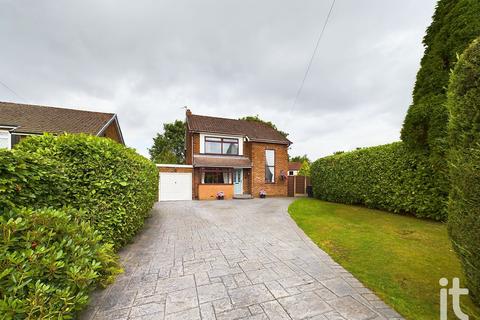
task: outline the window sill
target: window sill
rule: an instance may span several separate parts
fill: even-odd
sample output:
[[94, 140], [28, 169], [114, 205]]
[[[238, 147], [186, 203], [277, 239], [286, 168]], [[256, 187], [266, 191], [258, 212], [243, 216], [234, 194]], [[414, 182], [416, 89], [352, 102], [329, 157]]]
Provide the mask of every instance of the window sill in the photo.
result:
[[199, 155], [212, 156], [224, 156], [228, 157], [235, 156], [244, 156], [241, 154], [230, 154], [214, 153], [199, 153]]

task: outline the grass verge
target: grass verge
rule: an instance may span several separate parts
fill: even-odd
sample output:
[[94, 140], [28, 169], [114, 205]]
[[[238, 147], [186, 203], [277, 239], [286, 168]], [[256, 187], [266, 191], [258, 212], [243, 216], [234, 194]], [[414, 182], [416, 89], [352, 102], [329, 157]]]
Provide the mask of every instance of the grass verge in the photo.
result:
[[[439, 279], [443, 277], [450, 279], [460, 277], [462, 286], [465, 282], [459, 261], [451, 247], [445, 224], [356, 206], [331, 203], [313, 199], [302, 198], [295, 201], [289, 206], [289, 213], [298, 225], [316, 244], [379, 296], [383, 300], [408, 319], [439, 319]], [[461, 297], [462, 309], [473, 319], [480, 319], [480, 311], [468, 297]], [[451, 308], [449, 307], [449, 319], [456, 319]]]

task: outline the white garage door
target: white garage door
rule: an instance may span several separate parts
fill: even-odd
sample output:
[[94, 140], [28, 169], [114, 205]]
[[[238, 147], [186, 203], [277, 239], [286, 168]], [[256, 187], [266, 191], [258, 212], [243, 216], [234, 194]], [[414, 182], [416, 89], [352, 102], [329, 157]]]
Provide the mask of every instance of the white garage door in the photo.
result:
[[171, 173], [161, 172], [159, 178], [159, 201], [184, 200], [192, 200], [192, 173]]

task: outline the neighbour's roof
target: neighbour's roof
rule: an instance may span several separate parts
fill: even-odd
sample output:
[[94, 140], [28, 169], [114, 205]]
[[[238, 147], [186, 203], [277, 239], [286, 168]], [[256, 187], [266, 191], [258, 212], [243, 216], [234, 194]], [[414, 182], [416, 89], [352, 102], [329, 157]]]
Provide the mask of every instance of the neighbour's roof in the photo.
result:
[[300, 162], [289, 162], [288, 169], [289, 170], [296, 170], [296, 171], [300, 170], [300, 169], [302, 165], [302, 163]]
[[214, 156], [210, 155], [206, 156], [202, 155], [194, 155], [194, 162], [193, 160], [194, 167], [217, 167], [234, 168], [232, 167], [239, 168], [251, 168], [251, 162], [249, 158], [241, 156]]
[[267, 142], [283, 144], [290, 144], [292, 143], [278, 131], [266, 124], [259, 122], [215, 117], [195, 115], [187, 113], [187, 125], [189, 130], [195, 132], [226, 134], [247, 136], [250, 140], [260, 142]]
[[41, 134], [46, 132], [55, 134], [70, 133], [86, 133], [94, 135], [98, 135], [104, 128], [116, 115], [112, 113], [105, 113], [63, 108], [34, 105], [21, 104], [8, 102], [0, 102], [0, 126], [6, 126], [17, 127], [11, 132], [22, 133], [26, 133]]

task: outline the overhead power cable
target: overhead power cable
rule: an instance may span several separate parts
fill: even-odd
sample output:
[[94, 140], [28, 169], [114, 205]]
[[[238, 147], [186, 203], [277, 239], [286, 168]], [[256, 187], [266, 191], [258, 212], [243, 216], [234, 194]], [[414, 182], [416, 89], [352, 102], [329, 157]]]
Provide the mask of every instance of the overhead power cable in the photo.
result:
[[319, 46], [319, 45], [324, 34], [330, 17], [334, 7], [335, 3], [336, 0], [333, 0], [331, 4], [330, 8], [323, 25], [322, 29], [316, 42], [316, 44], [313, 52], [306, 69], [305, 73], [295, 97], [293, 103], [291, 110], [293, 110], [295, 107], [297, 103], [299, 97], [301, 93], [308, 75], [314, 59], [318, 50]]
[[0, 81], [0, 84], [4, 87], [9, 91], [19, 98], [25, 101], [27, 100], [25, 99], [20, 95], [12, 89], [7, 85], [4, 82]]

